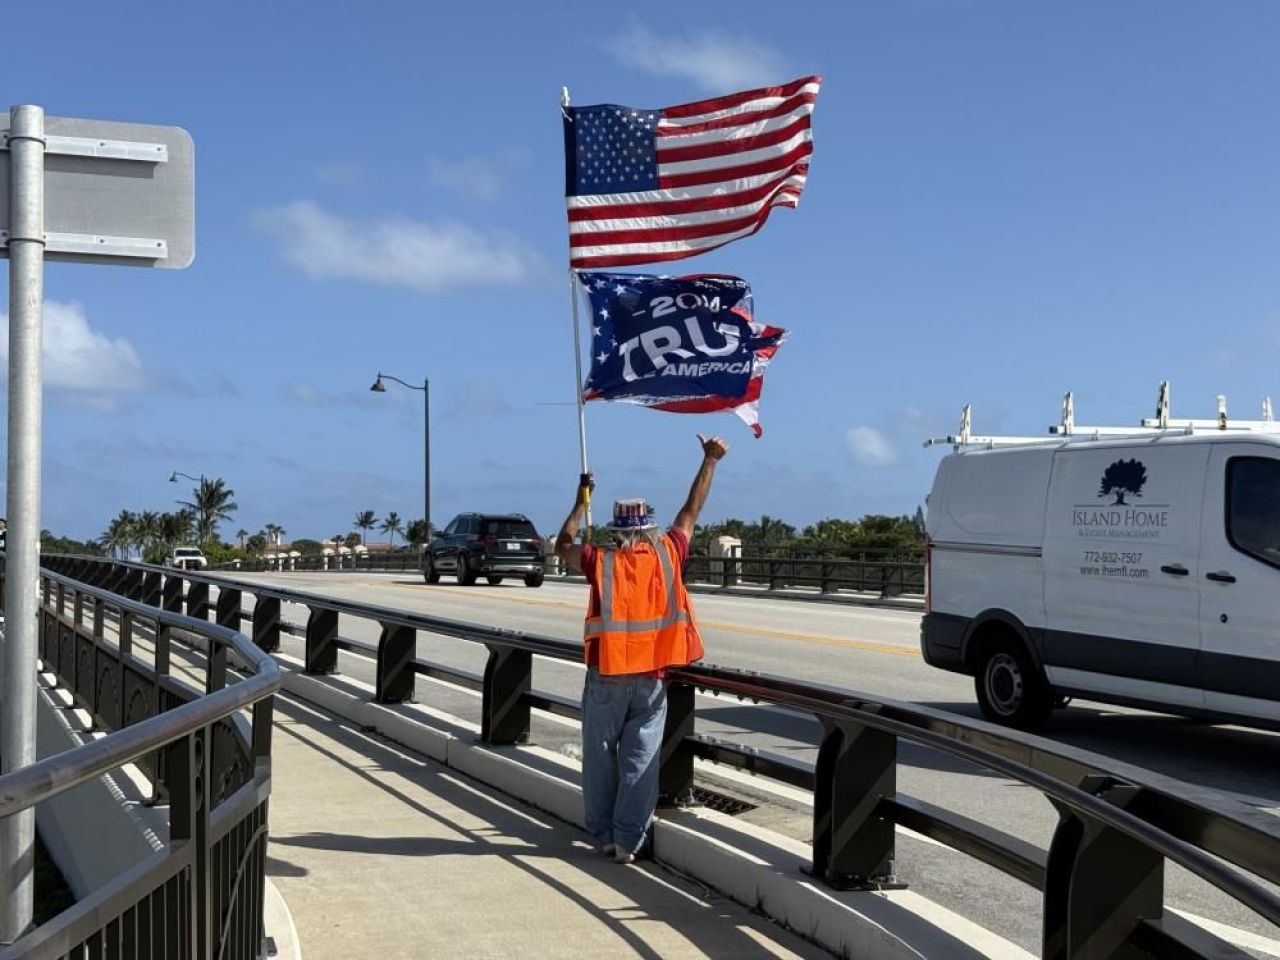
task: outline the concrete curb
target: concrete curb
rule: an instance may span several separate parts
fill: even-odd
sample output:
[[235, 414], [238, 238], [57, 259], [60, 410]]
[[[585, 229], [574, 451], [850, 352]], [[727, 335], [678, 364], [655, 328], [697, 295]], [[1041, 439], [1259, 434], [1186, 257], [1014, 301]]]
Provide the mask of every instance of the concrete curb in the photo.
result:
[[286, 902], [270, 877], [266, 877], [263, 911], [263, 926], [265, 935], [271, 939], [276, 952], [270, 956], [275, 960], [302, 960], [303, 954], [300, 940], [292, 914]]
[[[752, 909], [756, 909], [842, 957], [912, 959], [943, 956], [959, 958], [1029, 958], [1029, 953], [960, 916], [909, 891], [851, 893], [827, 890], [802, 872], [810, 857], [806, 845], [708, 809], [662, 811], [654, 826], [654, 858], [664, 866], [687, 875]], [[537, 746], [488, 747], [478, 742], [478, 727], [419, 704], [384, 705], [372, 703], [373, 688], [347, 677], [306, 676], [298, 659], [277, 653], [287, 692], [352, 721], [573, 825], [583, 826], [579, 763]]]

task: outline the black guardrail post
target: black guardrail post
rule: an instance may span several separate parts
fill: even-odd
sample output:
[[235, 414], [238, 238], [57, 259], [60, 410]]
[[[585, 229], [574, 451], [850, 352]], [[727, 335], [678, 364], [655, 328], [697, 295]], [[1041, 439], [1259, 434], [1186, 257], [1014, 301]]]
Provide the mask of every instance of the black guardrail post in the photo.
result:
[[[690, 555], [686, 560], [681, 572], [682, 576], [686, 583], [693, 582], [700, 582], [702, 578], [702, 574], [704, 558], [700, 556], [696, 557]], [[705, 561], [709, 565], [710, 561]]]
[[242, 593], [240, 589], [222, 586], [216, 602], [215, 619], [218, 624], [237, 632], [241, 631], [242, 615], [241, 605], [242, 599]]
[[226, 684], [228, 653], [227, 646], [210, 638], [205, 641], [208, 647], [206, 662], [206, 693], [214, 693], [224, 688]]
[[[881, 582], [880, 597], [884, 599], [900, 595], [902, 591], [901, 578], [902, 569], [901, 565], [892, 565], [888, 563], [880, 564]], [[899, 583], [895, 585], [893, 575], [896, 571], [899, 575]]]
[[122, 611], [119, 615], [117, 634], [117, 646], [122, 659], [132, 654], [133, 640], [133, 628], [135, 616], [131, 611]]
[[184, 580], [180, 575], [172, 574], [166, 574], [162, 592], [162, 608], [167, 611], [177, 613], [183, 613], [184, 593]]
[[[1164, 858], [1146, 845], [1052, 800], [1060, 815], [1047, 858], [1044, 896], [1042, 957], [1052, 960], [1087, 960], [1124, 955], [1125, 946], [1142, 920], [1157, 920], [1163, 915]], [[1090, 776], [1080, 787], [1122, 808], [1128, 808], [1139, 797], [1140, 789], [1104, 776]]]
[[[171, 627], [163, 623], [156, 623], [154, 660], [155, 674], [154, 704], [157, 714], [165, 709], [164, 679], [170, 675], [171, 657]], [[155, 774], [152, 780], [152, 792], [147, 804], [156, 805], [167, 801], [170, 795], [169, 768], [171, 753], [169, 749], [163, 748], [154, 754]]]
[[838, 588], [838, 584], [834, 579], [837, 575], [832, 564], [824, 559], [820, 561], [820, 592], [824, 594], [834, 593]]
[[261, 649], [269, 653], [277, 652], [280, 648], [281, 618], [281, 601], [276, 597], [257, 595], [255, 599], [252, 617], [253, 641]]
[[187, 887], [188, 897], [166, 897], [152, 908], [167, 911], [163, 929], [185, 932], [183, 937], [174, 939], [175, 954], [196, 958], [212, 958], [215, 919], [212, 915], [213, 896], [211, 871], [212, 863], [209, 823], [212, 794], [210, 780], [211, 728], [202, 728], [170, 745], [166, 752], [166, 763], [170, 776], [170, 842], [175, 845], [190, 843], [193, 849], [192, 881]]
[[667, 711], [660, 753], [659, 784], [660, 805], [669, 806], [685, 806], [693, 801], [694, 756], [691, 739], [695, 731], [694, 712], [694, 687], [690, 684], [672, 681], [667, 688]]
[[305, 672], [309, 674], [319, 674], [328, 675], [337, 673], [337, 662], [338, 648], [337, 644], [339, 616], [336, 610], [320, 607], [311, 607], [306, 626]]
[[53, 664], [56, 670], [58, 665], [50, 653], [49, 636], [57, 638], [59, 631], [58, 619], [48, 610], [47, 605], [42, 604], [37, 613], [38, 635], [38, 651], [40, 658], [48, 664]]
[[203, 581], [193, 580], [188, 584], [186, 609], [187, 615], [200, 620], [207, 620], [210, 607], [210, 593], [209, 584]]
[[133, 600], [142, 601], [142, 596], [144, 571], [137, 568], [130, 567], [125, 569], [120, 589], [116, 592]]
[[143, 583], [140, 598], [141, 602], [153, 607], [160, 607], [162, 603], [162, 575], [157, 571], [146, 571], [143, 578]]
[[877, 812], [881, 798], [896, 795], [896, 736], [853, 723], [822, 719], [824, 733], [815, 768], [813, 844], [813, 874], [837, 889], [883, 889], [901, 886], [894, 879], [895, 824]]
[[498, 644], [485, 644], [489, 651], [483, 678], [482, 741], [488, 744], [498, 745], [528, 742], [530, 729], [530, 709], [526, 696], [532, 688], [532, 653]]
[[415, 686], [413, 663], [416, 653], [417, 632], [411, 628], [395, 624], [383, 623], [377, 651], [376, 672], [376, 701], [384, 703], [408, 702], [412, 700]]

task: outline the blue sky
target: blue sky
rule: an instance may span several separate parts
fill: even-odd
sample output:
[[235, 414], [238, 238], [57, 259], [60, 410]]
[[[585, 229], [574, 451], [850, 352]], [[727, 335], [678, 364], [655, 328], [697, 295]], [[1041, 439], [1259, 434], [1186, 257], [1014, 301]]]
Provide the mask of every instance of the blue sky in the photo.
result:
[[433, 519], [441, 524], [461, 509], [523, 511], [552, 533], [572, 497], [577, 461], [558, 93], [568, 83], [575, 102], [659, 107], [820, 71], [825, 80], [814, 118], [815, 158], [800, 209], [777, 211], [761, 234], [676, 266], [742, 275], [753, 284], [758, 318], [793, 331], [766, 378], [760, 441], [733, 416], [682, 417], [618, 405], [588, 407], [588, 440], [601, 498], [644, 495], [666, 516], [678, 508], [697, 460], [694, 432], [719, 431], [732, 445], [704, 518], [778, 516], [799, 525], [824, 517], [913, 511], [926, 495], [940, 451], [920, 449], [924, 436], [952, 430], [966, 401], [979, 431], [1038, 432], [1057, 417], [1061, 392], [1074, 389], [1080, 422], [1130, 422], [1152, 411], [1159, 380], [1172, 380], [1174, 414], [1212, 416], [1214, 394], [1227, 393], [1233, 414], [1255, 416], [1262, 395], [1276, 391], [1280, 330], [1280, 125], [1276, 121], [1280, 6], [1264, 2], [979, 2], [927, 0], [816, 4], [788, 13], [772, 3], [341, 4], [309, 2], [142, 5], [24, 4], [5, 11], [7, 102], [41, 104], [49, 114], [183, 125], [196, 140], [197, 260], [183, 272], [52, 264], [48, 271], [44, 526], [69, 536], [96, 536], [119, 508], [168, 510], [188, 490], [166, 482], [171, 470], [224, 477], [241, 507], [225, 534], [279, 522], [292, 538], [345, 532], [359, 509], [421, 515], [421, 395], [367, 390], [377, 370], [432, 384]]

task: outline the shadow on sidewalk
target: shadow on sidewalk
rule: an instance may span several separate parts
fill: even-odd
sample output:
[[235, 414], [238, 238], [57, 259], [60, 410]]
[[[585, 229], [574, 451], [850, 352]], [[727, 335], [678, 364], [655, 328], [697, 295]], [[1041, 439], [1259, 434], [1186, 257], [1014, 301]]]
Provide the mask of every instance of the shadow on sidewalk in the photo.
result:
[[[652, 862], [630, 867], [617, 866], [594, 850], [582, 831], [419, 755], [283, 694], [276, 699], [277, 735], [287, 735], [451, 832], [449, 837], [379, 835], [374, 822], [369, 833], [315, 831], [292, 836], [272, 836], [271, 843], [277, 852], [288, 846], [384, 857], [476, 856], [500, 858], [506, 866], [523, 871], [553, 894], [606, 925], [634, 956], [660, 960], [663, 956], [637, 928], [656, 923], [669, 926], [703, 956], [717, 958], [797, 956], [826, 958], [829, 954], [737, 904]], [[609, 888], [628, 905], [602, 906], [554, 873], [563, 863]], [[445, 805], [467, 812], [464, 825], [427, 806], [393, 783], [398, 777], [412, 783]], [[332, 748], [334, 744], [361, 756], [358, 764]], [[500, 922], [502, 912], [495, 900], [493, 917]]]

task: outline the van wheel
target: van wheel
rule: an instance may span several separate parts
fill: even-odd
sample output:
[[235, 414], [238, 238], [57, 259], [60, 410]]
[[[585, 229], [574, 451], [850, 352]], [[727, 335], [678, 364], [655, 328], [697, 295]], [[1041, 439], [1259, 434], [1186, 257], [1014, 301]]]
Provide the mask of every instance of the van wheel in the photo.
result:
[[1022, 729], [1035, 729], [1045, 725], [1054, 706], [1055, 699], [1045, 680], [1023, 645], [1014, 641], [1002, 640], [986, 646], [982, 653], [975, 676], [975, 693], [984, 716], [994, 722]]

